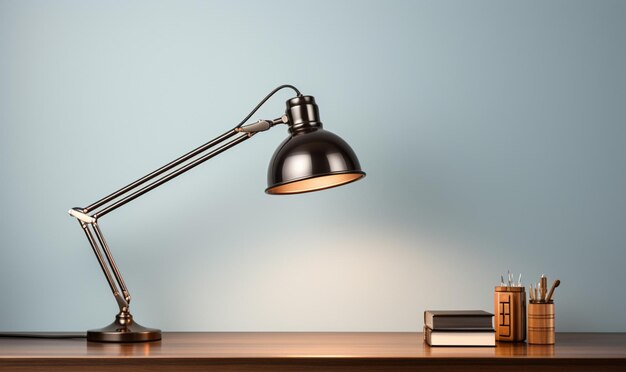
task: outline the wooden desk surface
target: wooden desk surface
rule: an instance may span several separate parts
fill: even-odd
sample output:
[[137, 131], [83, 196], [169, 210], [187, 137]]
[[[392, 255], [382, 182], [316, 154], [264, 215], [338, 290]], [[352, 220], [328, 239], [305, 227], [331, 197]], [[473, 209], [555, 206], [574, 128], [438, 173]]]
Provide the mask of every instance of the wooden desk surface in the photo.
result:
[[216, 368], [222, 370], [363, 370], [413, 370], [418, 367], [451, 371], [472, 369], [495, 370], [505, 366], [509, 370], [521, 370], [530, 368], [563, 369], [626, 370], [626, 333], [558, 333], [555, 346], [500, 343], [495, 348], [430, 347], [424, 344], [421, 333], [165, 333], [161, 341], [136, 344], [107, 344], [87, 342], [83, 339], [63, 339], [59, 340], [0, 338], [0, 370], [49, 370], [57, 368], [67, 371], [88, 369], [92, 371], [115, 370], [176, 370], [180, 371]]

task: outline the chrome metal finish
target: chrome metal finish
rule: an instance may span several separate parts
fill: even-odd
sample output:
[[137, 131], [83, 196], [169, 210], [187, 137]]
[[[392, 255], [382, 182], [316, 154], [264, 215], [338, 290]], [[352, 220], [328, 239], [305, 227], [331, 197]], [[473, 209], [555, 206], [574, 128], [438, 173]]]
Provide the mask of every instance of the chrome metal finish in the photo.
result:
[[289, 132], [293, 134], [303, 133], [322, 128], [322, 124], [319, 118], [319, 110], [316, 104], [313, 96], [301, 96], [290, 99], [286, 103], [287, 106], [286, 113], [289, 123]]
[[190, 170], [200, 164], [238, 144], [251, 137], [247, 135], [240, 135], [240, 136], [220, 147], [201, 157], [149, 184], [98, 212], [92, 216], [96, 218], [99, 218], [122, 206], [131, 201], [151, 190]]
[[120, 311], [127, 311], [128, 307], [128, 302], [123, 298], [118, 289], [117, 285], [116, 285], [108, 267], [102, 256], [102, 254], [90, 230], [88, 225], [79, 221], [93, 250], [94, 253], [112, 291], [115, 299], [119, 307]]
[[[109, 342], [143, 342], [161, 340], [161, 330], [143, 327], [134, 321], [129, 311], [130, 295], [126, 285], [112, 255], [107, 242], [97, 222], [98, 218], [114, 210], [136, 198], [187, 171], [249, 138], [253, 134], [243, 134], [233, 140], [202, 156], [201, 155], [217, 145], [236, 135], [238, 133], [233, 129], [147, 175], [91, 205], [87, 208], [73, 208], [68, 213], [78, 220], [90, 244], [111, 289], [120, 310], [114, 322], [104, 328], [88, 331], [87, 336], [88, 341]], [[88, 208], [99, 208], [125, 195], [126, 196], [91, 216], [87, 214]], [[164, 176], [132, 193], [131, 192], [150, 180], [169, 171], [173, 170]]]
[[127, 308], [130, 303], [131, 299], [129, 292], [122, 277], [110, 251], [109, 247], [97, 223], [95, 223], [92, 225], [99, 243], [109, 264], [109, 265], [113, 272], [113, 274], [122, 292]]
[[323, 129], [318, 129], [311, 132], [293, 135], [284, 140], [273, 155], [268, 172], [268, 187], [312, 177], [331, 174], [357, 172], [362, 172], [358, 159], [349, 145], [338, 136]]
[[286, 114], [278, 118], [273, 120], [272, 122], [272, 126], [279, 124], [287, 124], [289, 121], [289, 119], [287, 115]]
[[265, 191], [270, 194], [290, 194], [314, 191], [337, 186], [358, 180], [365, 176], [358, 159], [351, 147], [340, 137], [324, 129], [319, 114], [319, 110], [312, 95], [292, 98], [286, 102], [289, 131], [291, 135], [279, 145], [273, 156], [268, 169], [268, 187]]
[[[158, 176], [179, 165], [179, 167], [162, 177], [112, 204], [91, 216], [85, 213], [85, 209], [77, 208], [71, 209], [69, 213], [79, 221], [96, 256], [120, 310], [114, 322], [104, 328], [88, 331], [87, 336], [88, 341], [109, 342], [143, 342], [161, 340], [161, 330], [143, 327], [134, 321], [129, 311], [130, 295], [126, 285], [112, 255], [107, 242], [97, 222], [98, 218], [114, 210], [149, 191], [236, 145], [248, 139], [251, 134], [244, 134], [208, 153], [196, 159], [181, 166], [186, 161], [203, 153], [237, 134], [234, 129], [191, 152], [127, 186], [119, 191], [101, 199], [103, 205], [134, 190], [149, 180]], [[100, 202], [91, 205], [96, 205]]]
[[87, 330], [87, 341], [104, 342], [113, 342], [117, 343], [122, 342], [141, 342], [156, 341], [161, 339], [161, 332], [159, 329], [147, 328], [142, 326], [134, 321], [132, 315], [126, 311], [122, 311], [116, 316], [116, 320], [108, 326], [99, 329]]
[[194, 157], [229, 138], [235, 135], [236, 131], [233, 129], [200, 146], [169, 163], [141, 178], [122, 188], [86, 207], [82, 210], [86, 213], [100, 207], [109, 202], [136, 188], [141, 185], [150, 180]]

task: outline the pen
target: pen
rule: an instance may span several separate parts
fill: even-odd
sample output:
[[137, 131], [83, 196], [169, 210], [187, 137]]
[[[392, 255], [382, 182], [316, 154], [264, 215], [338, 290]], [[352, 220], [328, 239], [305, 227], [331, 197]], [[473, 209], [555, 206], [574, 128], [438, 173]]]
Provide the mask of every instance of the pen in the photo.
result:
[[529, 293], [531, 302], [534, 302], [534, 295], [532, 286], [532, 282], [529, 286]]
[[539, 291], [540, 283], [537, 283], [535, 286], [535, 295], [534, 293], [535, 301], [539, 302], [537, 301], [539, 301]]

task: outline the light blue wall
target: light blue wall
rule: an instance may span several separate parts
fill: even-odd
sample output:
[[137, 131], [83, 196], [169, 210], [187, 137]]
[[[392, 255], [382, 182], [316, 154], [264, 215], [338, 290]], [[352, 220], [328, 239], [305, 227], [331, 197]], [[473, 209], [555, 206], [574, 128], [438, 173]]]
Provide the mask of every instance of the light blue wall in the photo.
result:
[[[626, 331], [625, 250], [626, 212], [626, 1], [159, 1], [0, 1], [0, 330], [85, 330], [110, 323], [117, 308], [82, 231], [66, 213], [69, 207], [86, 205], [235, 125], [272, 87], [289, 82], [317, 98], [325, 126], [352, 144], [369, 176], [364, 181], [325, 192], [286, 197], [264, 195], [266, 168], [273, 151], [286, 135], [285, 127], [267, 132], [102, 219], [101, 224], [134, 296], [133, 311], [139, 322], [167, 330], [286, 331], [412, 331], [421, 329], [424, 309], [463, 308], [492, 309], [493, 288], [507, 269], [524, 274], [524, 284], [543, 273], [563, 281], [556, 293], [558, 331]], [[281, 115], [288, 92], [282, 92], [253, 118], [272, 118]]]

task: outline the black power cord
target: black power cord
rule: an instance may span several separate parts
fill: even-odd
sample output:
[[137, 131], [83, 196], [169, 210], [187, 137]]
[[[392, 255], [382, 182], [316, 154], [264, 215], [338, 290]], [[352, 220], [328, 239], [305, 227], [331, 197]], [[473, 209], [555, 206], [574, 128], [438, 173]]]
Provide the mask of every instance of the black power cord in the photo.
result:
[[302, 97], [302, 93], [295, 87], [292, 85], [286, 84], [278, 87], [271, 91], [267, 96], [263, 98], [253, 110], [236, 126], [240, 127], [244, 125], [246, 121], [248, 121], [261, 106], [270, 98], [277, 92], [281, 90], [281, 89], [288, 88], [294, 90], [298, 97]]
[[50, 339], [67, 339], [86, 338], [86, 333], [41, 333], [19, 332], [0, 332], [0, 338], [27, 338]]

